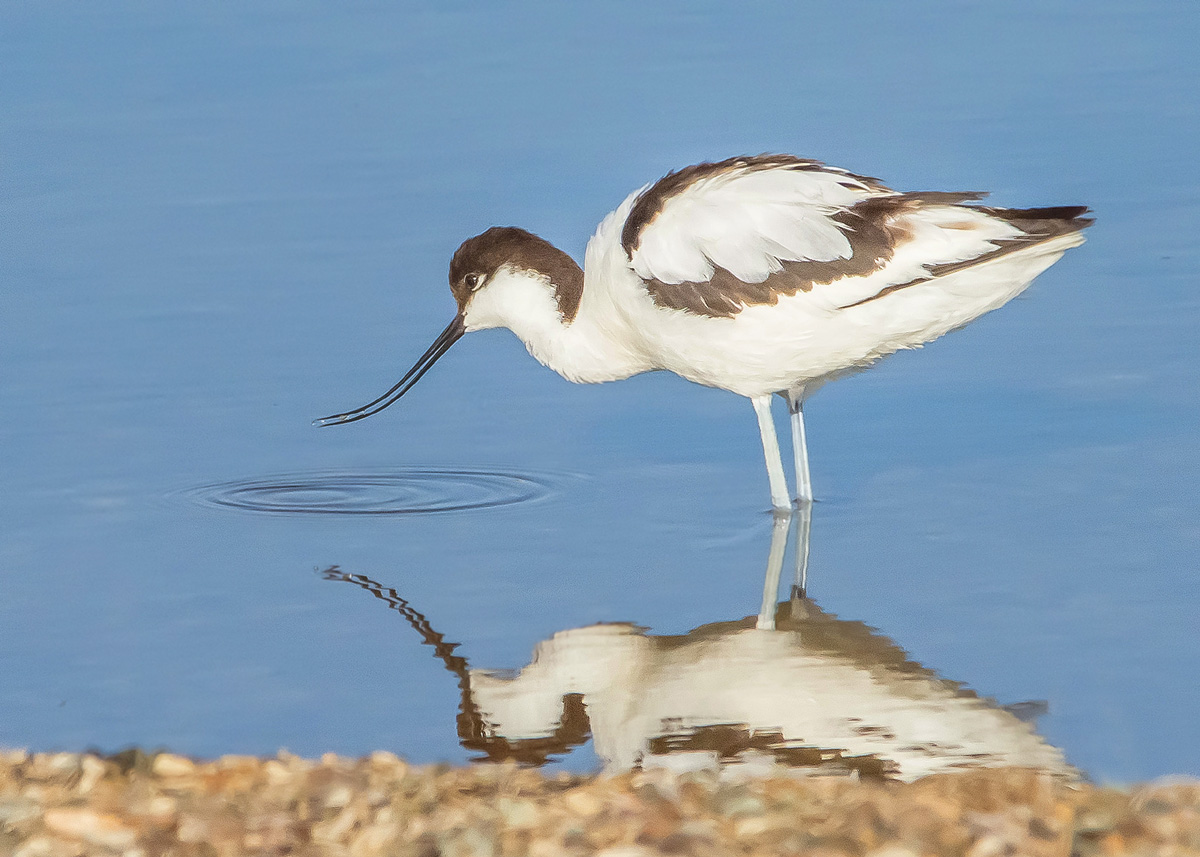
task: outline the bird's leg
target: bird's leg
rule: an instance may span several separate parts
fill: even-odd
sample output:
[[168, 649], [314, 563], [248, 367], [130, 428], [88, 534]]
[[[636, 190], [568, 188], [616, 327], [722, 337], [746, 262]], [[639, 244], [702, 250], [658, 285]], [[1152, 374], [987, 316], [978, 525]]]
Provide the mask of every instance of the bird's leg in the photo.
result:
[[792, 601], [807, 598], [807, 575], [809, 560], [809, 549], [811, 533], [812, 507], [812, 502], [801, 501], [797, 503], [797, 507], [794, 522], [796, 531], [795, 546], [795, 572], [791, 595]]
[[781, 455], [771, 411], [771, 394], [758, 396], [751, 399], [758, 420], [765, 458], [773, 507], [777, 510], [786, 510], [791, 508]]
[[796, 476], [796, 488], [795, 499], [798, 504], [811, 503], [813, 499], [807, 449], [806, 436], [802, 410], [803, 404], [802, 398], [789, 396], [788, 401], [789, 410], [791, 415], [791, 424]]
[[756, 627], [761, 630], [775, 630], [778, 590], [790, 529], [791, 511], [787, 510], [776, 510], [773, 516], [773, 526], [761, 605]]

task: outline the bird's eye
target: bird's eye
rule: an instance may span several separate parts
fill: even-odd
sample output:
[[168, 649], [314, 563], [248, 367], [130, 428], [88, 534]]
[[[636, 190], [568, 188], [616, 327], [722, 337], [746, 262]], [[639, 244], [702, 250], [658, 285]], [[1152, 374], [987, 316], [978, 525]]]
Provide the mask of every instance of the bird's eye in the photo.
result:
[[478, 288], [480, 283], [480, 276], [475, 273], [469, 273], [464, 279], [465, 284], [469, 289], [474, 290]]

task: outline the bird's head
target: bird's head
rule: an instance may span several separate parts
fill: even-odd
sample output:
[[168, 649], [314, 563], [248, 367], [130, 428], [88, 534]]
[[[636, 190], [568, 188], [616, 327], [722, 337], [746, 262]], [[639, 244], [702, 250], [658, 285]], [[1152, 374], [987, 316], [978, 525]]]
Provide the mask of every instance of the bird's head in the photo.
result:
[[375, 414], [399, 400], [465, 332], [506, 326], [527, 342], [539, 327], [569, 323], [573, 320], [582, 295], [583, 273], [577, 264], [567, 255], [536, 235], [514, 227], [494, 227], [460, 244], [451, 261], [449, 275], [450, 288], [458, 306], [456, 317], [409, 371], [385, 394], [358, 409], [316, 420], [314, 424], [322, 426], [353, 422]]
[[522, 336], [522, 329], [531, 320], [555, 318], [558, 322], [569, 322], [574, 318], [582, 292], [583, 275], [577, 264], [568, 255], [536, 235], [515, 227], [494, 227], [461, 243], [450, 263], [449, 282], [467, 331], [506, 326]]

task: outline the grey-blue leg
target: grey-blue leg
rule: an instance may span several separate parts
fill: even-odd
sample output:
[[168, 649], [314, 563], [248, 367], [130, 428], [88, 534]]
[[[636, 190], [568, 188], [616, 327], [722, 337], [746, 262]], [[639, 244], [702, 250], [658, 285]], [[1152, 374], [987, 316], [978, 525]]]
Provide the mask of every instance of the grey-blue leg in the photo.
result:
[[793, 447], [795, 461], [796, 483], [795, 499], [798, 503], [811, 502], [813, 498], [805, 429], [803, 417], [803, 401], [800, 396], [792, 397], [787, 397], [791, 420]]
[[776, 510], [788, 510], [791, 506], [781, 455], [771, 411], [771, 395], [753, 397], [751, 400], [755, 410], [761, 435], [770, 488], [772, 504]]

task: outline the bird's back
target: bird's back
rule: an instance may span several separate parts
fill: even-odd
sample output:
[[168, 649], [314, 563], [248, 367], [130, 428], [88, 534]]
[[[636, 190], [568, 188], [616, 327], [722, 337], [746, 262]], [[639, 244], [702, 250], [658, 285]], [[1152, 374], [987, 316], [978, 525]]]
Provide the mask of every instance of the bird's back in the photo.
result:
[[896, 193], [876, 180], [789, 156], [760, 156], [700, 165], [672, 174], [631, 196], [604, 222], [589, 245], [582, 314], [592, 312], [617, 318], [653, 365], [701, 383], [749, 396], [815, 386], [902, 348], [917, 347], [1007, 302], [1071, 247], [1083, 242], [1081, 231], [1091, 223], [1083, 207], [1004, 209], [980, 205], [981, 193]]

